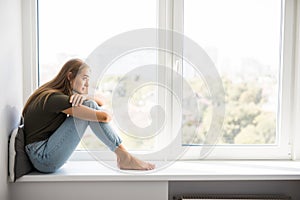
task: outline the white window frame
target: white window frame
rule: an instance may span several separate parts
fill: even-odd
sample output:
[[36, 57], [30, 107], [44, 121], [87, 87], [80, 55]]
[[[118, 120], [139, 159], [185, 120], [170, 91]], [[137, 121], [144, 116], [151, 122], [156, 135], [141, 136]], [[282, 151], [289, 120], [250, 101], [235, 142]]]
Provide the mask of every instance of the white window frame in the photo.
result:
[[[284, 24], [282, 32], [283, 37], [282, 56], [281, 64], [285, 66], [282, 70], [282, 83], [281, 94], [282, 100], [280, 122], [280, 143], [277, 145], [252, 145], [240, 147], [236, 145], [234, 146], [217, 146], [206, 159], [273, 159], [298, 160], [300, 157], [300, 133], [296, 130], [300, 130], [300, 123], [296, 120], [300, 118], [300, 75], [299, 46], [300, 35], [299, 31], [300, 15], [300, 0], [285, 0], [284, 15]], [[38, 86], [38, 56], [37, 15], [37, 0], [22, 0], [23, 50], [23, 81], [24, 87], [23, 94], [23, 103]], [[159, 28], [161, 28], [183, 32], [183, 6], [184, 0], [158, 0], [158, 7], [159, 15], [158, 20]], [[168, 56], [163, 58], [159, 57], [159, 62], [170, 66], [180, 74], [182, 69], [182, 60], [174, 60], [174, 56]], [[187, 153], [181, 159], [199, 159], [199, 148], [195, 147], [191, 147]], [[80, 160], [90, 160], [91, 156], [88, 152], [78, 151], [74, 153], [73, 159]], [[173, 98], [169, 96], [164, 99], [158, 99], [166, 102], [166, 99], [171, 99], [171, 103]], [[102, 158], [112, 158], [109, 153]], [[166, 42], [165, 45], [173, 45], [174, 41], [170, 43]], [[172, 106], [166, 112], [173, 112]], [[179, 139], [177, 142], [181, 148], [181, 142]], [[166, 84], [172, 84], [172, 80]], [[147, 158], [155, 160], [156, 158]], [[170, 126], [172, 127], [172, 120]]]
[[[289, 160], [294, 159], [292, 151], [292, 138], [295, 133], [293, 129], [293, 113], [296, 101], [294, 101], [295, 95], [300, 93], [290, 88], [294, 88], [294, 81], [298, 80], [294, 73], [295, 67], [294, 63], [296, 55], [294, 51], [295, 47], [296, 13], [296, 5], [297, 1], [291, 0], [283, 1], [283, 16], [281, 35], [282, 33], [281, 72], [281, 87], [279, 91], [281, 102], [280, 108], [281, 116], [278, 116], [279, 125], [277, 130], [281, 133], [278, 137], [278, 144], [270, 145], [216, 145], [209, 155], [204, 159], [282, 159]], [[202, 147], [191, 146], [187, 152], [183, 157], [183, 159], [200, 159], [200, 152]], [[183, 23], [180, 19], [178, 23]]]
[[300, 0], [296, 0], [291, 2], [291, 7], [292, 5], [294, 9], [293, 11], [293, 15], [290, 17], [294, 19], [293, 35], [291, 43], [294, 45], [291, 48], [291, 65], [294, 66], [293, 69], [293, 87], [292, 89], [294, 94], [292, 99], [293, 101], [293, 111], [291, 114], [292, 122], [292, 128], [291, 135], [292, 133], [291, 141], [292, 151], [291, 149], [292, 155], [292, 160], [300, 160], [300, 125], [299, 121], [300, 117]]
[[37, 0], [27, 0], [21, 1], [22, 11], [22, 44], [23, 78], [23, 101], [25, 105], [27, 99], [38, 86], [38, 49], [37, 26]]

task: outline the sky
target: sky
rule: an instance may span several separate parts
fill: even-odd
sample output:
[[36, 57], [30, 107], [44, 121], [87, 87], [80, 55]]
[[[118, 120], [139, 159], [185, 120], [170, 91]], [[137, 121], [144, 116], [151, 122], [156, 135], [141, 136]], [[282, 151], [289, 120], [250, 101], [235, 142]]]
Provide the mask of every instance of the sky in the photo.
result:
[[[280, 12], [281, 0], [184, 0], [184, 34], [196, 42], [205, 49], [220, 71], [240, 71], [245, 60], [254, 60], [262, 65], [270, 66], [274, 73], [278, 73], [280, 38]], [[57, 73], [58, 70], [68, 57], [78, 57], [84, 59], [99, 45], [108, 39], [123, 32], [139, 28], [155, 28], [157, 25], [157, 0], [151, 0], [59, 0], [39, 0], [39, 57], [41, 67], [46, 66], [54, 66], [50, 69], [41, 69], [41, 81], [48, 79]], [[125, 67], [134, 66], [138, 65], [137, 61], [130, 62], [133, 57], [137, 57], [136, 53], [126, 58], [121, 58], [116, 63]], [[149, 62], [153, 62], [153, 52], [149, 54]], [[141, 65], [146, 62], [144, 57], [140, 56], [142, 58]], [[145, 52], [140, 52], [140, 54], [145, 56]]]

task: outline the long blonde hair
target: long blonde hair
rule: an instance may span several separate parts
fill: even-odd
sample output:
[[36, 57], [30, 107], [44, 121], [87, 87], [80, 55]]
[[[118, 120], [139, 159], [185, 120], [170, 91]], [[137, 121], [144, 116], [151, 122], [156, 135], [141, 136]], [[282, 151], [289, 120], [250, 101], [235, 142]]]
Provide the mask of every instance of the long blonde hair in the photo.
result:
[[87, 67], [89, 66], [82, 61], [83, 60], [77, 59], [72, 59], [70, 60], [64, 64], [59, 73], [50, 81], [44, 84], [40, 87], [30, 96], [25, 105], [22, 113], [23, 117], [29, 106], [30, 105], [36, 106], [39, 102], [43, 101], [43, 105], [44, 105], [51, 94], [58, 92], [69, 96], [72, 95], [72, 87], [70, 81], [72, 81], [76, 76], [83, 68]]

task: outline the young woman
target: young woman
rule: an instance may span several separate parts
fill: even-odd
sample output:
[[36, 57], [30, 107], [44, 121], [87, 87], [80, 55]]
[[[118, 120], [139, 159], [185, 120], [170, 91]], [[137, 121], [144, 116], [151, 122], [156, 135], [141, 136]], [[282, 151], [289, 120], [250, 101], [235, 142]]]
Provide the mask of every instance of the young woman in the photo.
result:
[[87, 64], [78, 59], [73, 59], [66, 62], [56, 77], [39, 88], [30, 96], [23, 110], [25, 139], [26, 143], [26, 151], [33, 165], [37, 170], [47, 173], [53, 172], [60, 168], [68, 159], [79, 143], [87, 127], [90, 126], [96, 136], [116, 154], [119, 169], [150, 170], [156, 168], [153, 164], [142, 161], [129, 154], [121, 143], [122, 141], [108, 123], [112, 117], [106, 112], [102, 111], [100, 107], [104, 103], [99, 99], [89, 99], [84, 95], [88, 93], [90, 69]]

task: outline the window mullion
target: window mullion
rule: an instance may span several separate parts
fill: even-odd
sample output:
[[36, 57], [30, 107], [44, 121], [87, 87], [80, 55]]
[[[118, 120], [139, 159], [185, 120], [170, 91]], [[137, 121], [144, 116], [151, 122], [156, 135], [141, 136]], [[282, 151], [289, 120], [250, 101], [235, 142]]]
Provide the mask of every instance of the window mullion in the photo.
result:
[[[180, 128], [181, 127], [177, 127], [181, 124], [181, 107], [179, 110], [178, 106], [181, 106], [181, 97], [176, 97], [172, 91], [176, 90], [175, 89], [174, 78], [175, 72], [182, 76], [182, 57], [183, 39], [176, 37], [175, 39], [172, 30], [183, 34], [183, 0], [176, 1], [170, 0], [164, 0], [159, 2], [160, 7], [159, 18], [160, 22], [159, 24], [159, 28], [169, 31], [163, 32], [162, 36], [159, 37], [160, 39], [159, 47], [162, 49], [170, 50], [170, 52], [164, 51], [159, 51], [159, 64], [164, 67], [172, 69], [162, 74], [158, 74], [158, 78], [162, 81], [159, 82], [164, 84], [167, 88], [159, 88], [159, 104], [163, 106], [165, 110], [166, 118], [165, 128], [163, 134], [160, 135], [158, 141], [158, 146], [161, 147], [174, 140], [175, 138], [175, 143], [169, 150], [168, 157], [170, 160], [170, 152], [174, 152], [172, 148], [181, 148], [181, 137], [177, 137], [181, 132], [177, 133]], [[181, 52], [180, 55], [175, 55], [174, 52]], [[176, 81], [176, 87], [181, 84]]]
[[[160, 84], [161, 82], [164, 87], [158, 86], [158, 104], [162, 106], [165, 112], [165, 122], [163, 131], [159, 134], [156, 145], [157, 149], [164, 147], [172, 138], [172, 96], [167, 88], [171, 89], [172, 85], [172, 78], [170, 72], [165, 68], [171, 68], [173, 63], [172, 58], [172, 54], [166, 50], [172, 49], [172, 35], [167, 31], [159, 31], [158, 40], [158, 46], [160, 50], [158, 52], [158, 67], [164, 67], [157, 71], [161, 72], [157, 76]], [[162, 30], [172, 30], [173, 18], [172, 20], [173, 12], [173, 1], [169, 0], [162, 0], [158, 2], [159, 6], [158, 28]], [[165, 159], [167, 155], [162, 155], [162, 159]], [[167, 151], [166, 154], [170, 154]]]
[[[183, 93], [183, 86], [182, 88], [183, 80], [183, 31], [184, 7], [184, 0], [178, 0], [176, 1], [172, 1], [173, 5], [172, 6], [173, 10], [172, 17], [172, 30], [174, 33], [172, 36], [172, 52], [173, 50], [172, 59], [172, 67], [173, 71], [172, 78], [172, 91], [179, 91], [179, 96], [172, 96], [172, 138], [176, 138], [175, 142], [178, 149], [179, 147], [183, 152], [182, 145], [182, 117], [183, 101], [182, 103]], [[177, 78], [180, 77], [180, 79]]]

